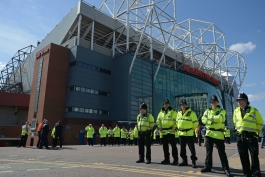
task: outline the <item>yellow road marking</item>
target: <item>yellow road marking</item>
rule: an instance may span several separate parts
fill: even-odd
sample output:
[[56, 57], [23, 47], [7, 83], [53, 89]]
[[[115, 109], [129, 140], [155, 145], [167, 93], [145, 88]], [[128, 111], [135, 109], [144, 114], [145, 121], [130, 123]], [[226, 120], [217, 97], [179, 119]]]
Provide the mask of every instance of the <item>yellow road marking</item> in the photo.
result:
[[[83, 164], [81, 165], [77, 163], [69, 163], [65, 162], [61, 163], [55, 162], [34, 161], [34, 163], [49, 164], [54, 164], [64, 166], [63, 168], [71, 167], [75, 166], [75, 167], [79, 166], [80, 167], [93, 168], [100, 169], [113, 170], [129, 172], [140, 173], [144, 174], [157, 175], [173, 177], [193, 177], [187, 175], [187, 172], [180, 172], [176, 171], [174, 174], [174, 172], [158, 171], [160, 169], [140, 169], [137, 167], [135, 168], [134, 166], [128, 167], [117, 166], [113, 166], [101, 163], [97, 163]], [[21, 163], [21, 162], [26, 163], [33, 163], [31, 162], [30, 162], [18, 159], [14, 160], [8, 159], [0, 159], [0, 161], [16, 162]], [[188, 175], [189, 174], [193, 173], [193, 171], [188, 171]], [[201, 173], [199, 172], [198, 174], [198, 172], [195, 174], [200, 175]]]
[[201, 175], [203, 173], [199, 171], [197, 172], [196, 173], [196, 174]]

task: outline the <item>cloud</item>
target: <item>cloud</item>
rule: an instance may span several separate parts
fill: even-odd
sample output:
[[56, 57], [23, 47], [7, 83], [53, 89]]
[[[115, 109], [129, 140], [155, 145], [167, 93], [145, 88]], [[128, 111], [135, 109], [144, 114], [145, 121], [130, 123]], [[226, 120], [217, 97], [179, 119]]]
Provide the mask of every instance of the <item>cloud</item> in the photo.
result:
[[253, 84], [244, 84], [244, 87], [252, 87], [256, 86], [256, 83], [251, 83]]
[[261, 82], [262, 86], [263, 84], [264, 86], [265, 82]]
[[265, 93], [259, 93], [257, 94], [252, 94], [254, 95], [250, 94], [248, 95], [249, 101], [257, 101], [265, 99]]
[[0, 62], [0, 71], [4, 68], [6, 64], [2, 62]]
[[244, 53], [248, 54], [246, 53], [250, 53], [256, 48], [256, 44], [251, 43], [253, 42], [249, 42], [247, 43], [238, 43], [234, 44], [229, 47], [230, 50], [236, 51], [242, 54]]

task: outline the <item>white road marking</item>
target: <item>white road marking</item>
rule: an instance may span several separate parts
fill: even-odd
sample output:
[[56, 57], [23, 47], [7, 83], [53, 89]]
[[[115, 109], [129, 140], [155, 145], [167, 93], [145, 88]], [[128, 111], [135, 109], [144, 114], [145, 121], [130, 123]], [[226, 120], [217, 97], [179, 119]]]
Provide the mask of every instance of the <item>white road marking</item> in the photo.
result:
[[76, 168], [81, 166], [72, 166], [70, 167], [61, 167], [64, 168]]
[[37, 156], [37, 158], [44, 158], [46, 156]]
[[44, 168], [42, 169], [29, 169], [26, 171], [37, 171], [44, 170], [48, 170], [50, 168]]
[[0, 173], [10, 173], [15, 171], [0, 171]]
[[238, 152], [228, 158], [228, 160], [236, 156], [237, 154], [238, 156]]
[[19, 156], [17, 155], [9, 155], [13, 157], [15, 156]]

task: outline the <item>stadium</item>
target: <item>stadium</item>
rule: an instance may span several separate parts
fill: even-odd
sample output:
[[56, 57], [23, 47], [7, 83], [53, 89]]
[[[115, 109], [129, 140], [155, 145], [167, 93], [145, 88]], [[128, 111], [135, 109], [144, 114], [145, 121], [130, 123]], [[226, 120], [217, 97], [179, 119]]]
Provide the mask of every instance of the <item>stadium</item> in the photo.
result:
[[[18, 116], [21, 108], [17, 105], [1, 106], [0, 112], [16, 109], [17, 113], [11, 121], [1, 118], [3, 125], [16, 125], [21, 132], [21, 122], [28, 120], [32, 125], [32, 132], [36, 131], [37, 125], [44, 119], [48, 119], [51, 127], [59, 120], [64, 124], [64, 144], [82, 144], [83, 129], [91, 122], [97, 132], [102, 123], [107, 127], [113, 127], [118, 123], [128, 127], [135, 122], [136, 117], [139, 113], [139, 104], [145, 102], [148, 106], [148, 112], [156, 117], [161, 108], [162, 103], [165, 98], [169, 99], [172, 107], [178, 110], [180, 99], [186, 98], [190, 107], [194, 110], [200, 119], [205, 109], [210, 106], [209, 101], [210, 96], [214, 94], [218, 96], [220, 106], [227, 111], [226, 124], [230, 129], [234, 128], [232, 121], [232, 115], [235, 105], [235, 99], [246, 75], [246, 65], [244, 57], [237, 52], [229, 50], [226, 46], [226, 40], [225, 35], [214, 23], [191, 19], [180, 22], [177, 21], [176, 0], [104, 0], [99, 8], [84, 1], [80, 0], [70, 11], [51, 31], [46, 37], [35, 46], [31, 45], [19, 50], [1, 72], [0, 79], [1, 94], [29, 95], [29, 103], [26, 116]], [[16, 115], [21, 121], [16, 120]]]

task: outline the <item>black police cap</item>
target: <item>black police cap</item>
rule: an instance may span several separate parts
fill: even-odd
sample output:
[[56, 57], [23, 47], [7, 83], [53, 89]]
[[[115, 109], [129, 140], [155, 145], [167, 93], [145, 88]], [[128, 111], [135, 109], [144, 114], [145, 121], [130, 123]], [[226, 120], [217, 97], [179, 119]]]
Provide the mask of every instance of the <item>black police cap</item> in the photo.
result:
[[144, 109], [147, 110], [147, 105], [144, 103], [143, 102], [140, 106], [140, 109]]
[[212, 95], [210, 99], [210, 103], [215, 102], [215, 101], [219, 102], [219, 101], [216, 95]]
[[241, 100], [246, 100], [248, 105], [250, 104], [248, 100], [248, 96], [243, 92], [239, 94], [236, 100], [236, 101]]
[[163, 104], [170, 104], [169, 100], [166, 98], [165, 97]]
[[187, 103], [186, 99], [183, 98], [180, 103], [180, 105], [184, 105], [183, 104], [187, 105]]

